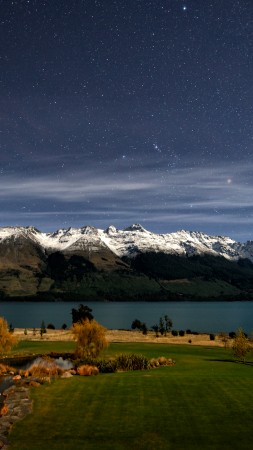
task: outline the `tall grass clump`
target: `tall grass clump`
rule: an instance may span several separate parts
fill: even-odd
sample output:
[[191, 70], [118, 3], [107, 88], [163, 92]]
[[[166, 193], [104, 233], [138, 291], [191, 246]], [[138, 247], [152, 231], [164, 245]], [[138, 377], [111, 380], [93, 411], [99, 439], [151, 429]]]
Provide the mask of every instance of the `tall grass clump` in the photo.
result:
[[118, 356], [117, 356], [115, 361], [116, 363], [117, 370], [129, 371], [134, 370], [145, 370], [150, 368], [149, 360], [144, 356], [143, 355], [131, 354], [122, 354]]

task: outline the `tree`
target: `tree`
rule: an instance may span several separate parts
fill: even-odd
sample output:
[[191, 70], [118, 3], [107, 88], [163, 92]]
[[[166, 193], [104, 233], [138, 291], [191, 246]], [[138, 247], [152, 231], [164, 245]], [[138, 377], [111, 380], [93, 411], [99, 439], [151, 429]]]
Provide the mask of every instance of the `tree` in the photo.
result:
[[154, 331], [157, 338], [158, 336], [159, 328], [160, 327], [156, 324], [151, 327]]
[[223, 332], [221, 332], [219, 336], [219, 337], [221, 340], [224, 346], [224, 348], [227, 348], [229, 344], [229, 337], [227, 333]]
[[84, 322], [87, 318], [90, 322], [94, 318], [92, 314], [91, 315], [92, 309], [85, 305], [81, 304], [80, 304], [78, 309], [73, 308], [72, 311], [72, 322], [73, 324], [83, 320]]
[[131, 327], [134, 331], [134, 329], [138, 329], [138, 330], [142, 331], [143, 334], [146, 335], [148, 330], [147, 327], [146, 323], [142, 322], [138, 319], [135, 319], [132, 323]]
[[160, 317], [159, 322], [159, 331], [162, 336], [165, 332], [165, 323], [163, 317]]
[[94, 320], [90, 320], [86, 318], [77, 322], [73, 324], [72, 329], [73, 334], [75, 339], [77, 343], [76, 350], [76, 355], [81, 358], [87, 357], [96, 358], [102, 350], [106, 348], [108, 345], [105, 334], [106, 334], [106, 329]]
[[169, 330], [170, 332], [171, 327], [172, 329], [173, 323], [171, 319], [168, 315], [164, 315], [165, 329], [165, 336]]
[[40, 330], [41, 339], [43, 336], [43, 334], [47, 333], [46, 332], [46, 328], [44, 320], [42, 320]]
[[148, 329], [146, 323], [142, 323], [142, 328], [141, 328], [143, 335], [147, 335]]
[[7, 322], [3, 317], [0, 317], [0, 354], [2, 354], [11, 350], [11, 348], [15, 345], [16, 341], [16, 339], [13, 335], [9, 330]]
[[250, 351], [250, 347], [248, 339], [245, 334], [242, 328], [239, 328], [236, 332], [236, 336], [235, 336], [232, 348], [233, 350], [233, 354], [235, 358], [241, 360], [239, 361], [245, 362], [245, 358], [246, 354]]
[[137, 329], [141, 330], [142, 328], [142, 323], [139, 319], [135, 319], [132, 323], [131, 327], [133, 330]]

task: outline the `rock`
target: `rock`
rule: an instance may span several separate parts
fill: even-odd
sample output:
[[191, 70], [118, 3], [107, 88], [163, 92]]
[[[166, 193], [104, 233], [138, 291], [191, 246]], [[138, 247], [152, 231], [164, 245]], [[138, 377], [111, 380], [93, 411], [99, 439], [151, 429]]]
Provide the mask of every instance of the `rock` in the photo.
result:
[[29, 386], [36, 387], [38, 387], [42, 385], [38, 382], [37, 381], [31, 380], [29, 384]]
[[7, 437], [13, 424], [19, 420], [23, 419], [24, 417], [32, 411], [32, 402], [29, 397], [29, 389], [22, 386], [12, 386], [4, 391], [5, 401], [2, 407], [2, 416], [0, 420], [0, 449], [6, 450], [8, 448], [8, 444]]
[[74, 375], [69, 372], [64, 372], [61, 376], [61, 378], [69, 378], [74, 377], [72, 376]]
[[15, 377], [14, 375], [12, 379], [15, 381], [17, 381], [21, 379], [21, 375], [15, 375]]

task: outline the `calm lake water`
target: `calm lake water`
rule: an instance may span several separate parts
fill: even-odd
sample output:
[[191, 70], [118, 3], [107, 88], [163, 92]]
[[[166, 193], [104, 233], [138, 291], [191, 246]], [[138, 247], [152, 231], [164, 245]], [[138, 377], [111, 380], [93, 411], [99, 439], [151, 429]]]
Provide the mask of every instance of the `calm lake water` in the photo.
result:
[[[166, 314], [173, 320], [173, 328], [178, 330], [182, 329], [184, 330], [189, 329], [200, 332], [218, 332], [222, 331], [226, 332], [235, 331], [238, 327], [242, 327], [247, 333], [253, 332], [253, 302], [137, 302], [83, 302], [92, 309], [94, 317], [97, 321], [106, 327], [112, 329], [130, 329], [132, 322], [136, 318], [146, 323], [148, 327], [158, 323], [161, 316]], [[40, 327], [42, 320], [48, 325], [50, 323], [54, 324], [56, 328], [60, 328], [65, 322], [70, 327], [72, 318], [71, 313], [71, 308], [78, 308], [80, 302], [58, 302], [54, 303], [42, 302], [31, 303], [29, 302], [0, 302], [0, 316], [3, 316], [14, 328], [25, 327], [29, 328]]]

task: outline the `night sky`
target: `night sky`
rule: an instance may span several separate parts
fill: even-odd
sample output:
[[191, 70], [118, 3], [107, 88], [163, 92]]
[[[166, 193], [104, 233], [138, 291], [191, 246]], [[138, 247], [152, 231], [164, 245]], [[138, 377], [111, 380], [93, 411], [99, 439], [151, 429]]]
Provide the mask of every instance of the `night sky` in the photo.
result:
[[253, 0], [47, 0], [0, 0], [1, 42], [0, 77], [1, 101], [0, 166], [0, 226], [15, 225], [32, 225], [43, 231], [88, 225], [105, 228], [112, 224], [121, 229], [133, 223], [141, 223], [146, 229], [158, 233], [171, 232], [183, 229], [201, 231], [215, 235], [227, 235], [242, 242], [253, 237]]

